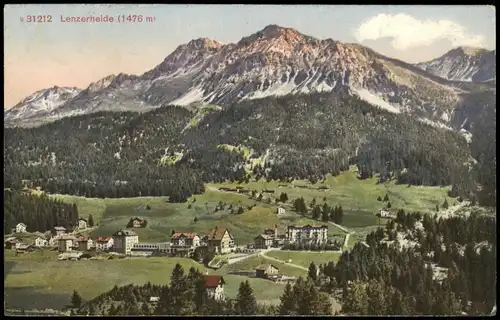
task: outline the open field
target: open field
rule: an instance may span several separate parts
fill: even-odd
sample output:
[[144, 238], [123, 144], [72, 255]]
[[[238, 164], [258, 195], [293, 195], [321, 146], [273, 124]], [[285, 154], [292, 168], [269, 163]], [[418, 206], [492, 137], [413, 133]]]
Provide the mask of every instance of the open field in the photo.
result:
[[[154, 197], [103, 199], [88, 199], [74, 196], [50, 195], [72, 203], [76, 203], [81, 216], [86, 217], [92, 213], [99, 226], [91, 232], [91, 236], [109, 236], [117, 230], [125, 227], [131, 217], [138, 216], [148, 220], [148, 227], [136, 230], [142, 242], [168, 240], [172, 230], [205, 233], [215, 226], [229, 228], [239, 244], [251, 243], [254, 237], [265, 229], [278, 224], [281, 233], [287, 225], [320, 224], [308, 218], [298, 216], [288, 209], [285, 215], [279, 217], [275, 214], [277, 205], [260, 202], [242, 194], [217, 191], [221, 187], [237, 187], [237, 183], [222, 183], [220, 184], [207, 184], [205, 193], [191, 197], [186, 203], [169, 203], [167, 197]], [[294, 181], [289, 184], [274, 181], [268, 182], [264, 180], [255, 181], [242, 185], [247, 189], [256, 190], [271, 189], [275, 191], [274, 197], [279, 197], [280, 192], [286, 192], [289, 198], [288, 205], [297, 197], [303, 197], [308, 204], [314, 198], [319, 205], [325, 199], [330, 206], [342, 205], [344, 213], [343, 225], [349, 228], [362, 228], [377, 225], [378, 220], [375, 214], [385, 204], [377, 200], [378, 195], [383, 198], [387, 193], [394, 213], [399, 207], [409, 211], [434, 212], [436, 204], [441, 204], [446, 197], [451, 205], [456, 201], [447, 197], [448, 187], [422, 187], [402, 185], [396, 185], [393, 181], [377, 185], [376, 178], [361, 180], [357, 178], [355, 168], [336, 177], [329, 176], [323, 183], [312, 184], [307, 181]], [[230, 204], [233, 208], [241, 206], [246, 210], [242, 215], [230, 214]], [[219, 201], [226, 204], [225, 209], [214, 212]], [[330, 225], [335, 235], [343, 235], [341, 231]], [[318, 186], [329, 186], [328, 190], [318, 190]], [[380, 221], [383, 226], [386, 221]], [[151, 209], [146, 209], [147, 204]], [[256, 205], [251, 209], [247, 208]]]
[[[257, 255], [230, 265], [226, 265], [217, 271], [229, 274], [246, 274], [255, 277], [255, 268], [261, 264], [271, 264], [279, 269], [279, 273], [288, 276], [306, 276], [306, 272], [300, 269], [287, 265], [283, 263], [279, 263], [261, 256]], [[267, 255], [272, 256], [272, 254], [269, 254], [276, 251], [272, 251], [267, 253]], [[269, 280], [268, 282], [272, 284]]]
[[[228, 228], [235, 237], [238, 244], [252, 243], [255, 236], [262, 233], [264, 229], [273, 228], [276, 223], [279, 227], [280, 232], [284, 232], [287, 225], [296, 224], [312, 224], [316, 221], [295, 215], [280, 217], [276, 215], [276, 205], [266, 204], [250, 199], [247, 195], [228, 193], [208, 189], [204, 194], [191, 197], [186, 203], [169, 203], [167, 197], [154, 197], [103, 199], [88, 199], [71, 196], [53, 195], [66, 201], [77, 203], [80, 212], [80, 205], [85, 208], [84, 213], [85, 218], [90, 213], [98, 217], [99, 226], [91, 232], [91, 236], [109, 236], [119, 229], [126, 226], [130, 218], [138, 216], [149, 221], [147, 227], [142, 229], [134, 229], [142, 242], [166, 241], [170, 239], [172, 230], [178, 231], [195, 232], [203, 234], [216, 226], [220, 228]], [[240, 205], [245, 209], [245, 213], [238, 215], [230, 213], [229, 205], [236, 209]], [[214, 211], [220, 200], [226, 204], [225, 210]], [[250, 211], [247, 207], [255, 205]], [[195, 216], [199, 221], [194, 221]], [[146, 206], [150, 207], [149, 211]]]
[[269, 256], [284, 261], [292, 260], [291, 263], [299, 265], [308, 268], [311, 262], [314, 262], [316, 266], [332, 261], [337, 262], [338, 258], [340, 257], [340, 253], [334, 252], [305, 251], [270, 251], [265, 254]]
[[[243, 185], [247, 189], [261, 191], [265, 189], [275, 190], [274, 196], [278, 197], [283, 192], [287, 193], [289, 199], [288, 203], [292, 203], [293, 199], [303, 197], [308, 205], [315, 198], [317, 204], [322, 204], [324, 197], [330, 206], [342, 205], [344, 216], [342, 225], [350, 228], [370, 226], [379, 223], [375, 215], [386, 203], [377, 200], [378, 195], [382, 198], [387, 194], [392, 206], [391, 212], [395, 212], [402, 207], [406, 211], [434, 212], [437, 203], [441, 205], [446, 198], [450, 206], [457, 201], [448, 197], [447, 192], [451, 189], [447, 187], [429, 187], [398, 185], [393, 181], [378, 184], [376, 177], [363, 180], [357, 179], [357, 170], [353, 166], [350, 171], [345, 172], [336, 177], [328, 176], [323, 183], [312, 184], [308, 181], [294, 181], [290, 184], [276, 181], [267, 181], [262, 179], [258, 181], [253, 181]], [[213, 184], [214, 187], [235, 187], [234, 183]], [[328, 190], [317, 190], [321, 186], [328, 186]]]
[[[4, 274], [5, 282], [4, 287], [6, 292], [5, 299], [7, 306], [11, 308], [39, 309], [46, 308], [63, 308], [69, 301], [73, 290], [77, 290], [84, 299], [90, 299], [112, 289], [114, 285], [122, 286], [130, 283], [139, 284], [144, 284], [149, 281], [156, 284], [165, 284], [169, 283], [171, 273], [176, 263], [181, 263], [186, 273], [192, 265], [205, 273], [205, 267], [190, 259], [161, 257], [147, 258], [134, 258], [107, 260], [68, 261], [56, 261], [57, 252], [48, 251], [29, 253], [15, 257], [12, 251], [5, 250]], [[263, 302], [272, 300], [277, 302], [283, 291], [284, 285], [261, 279], [249, 279], [245, 276], [228, 274], [226, 270], [222, 269], [217, 271], [209, 270], [209, 274], [220, 274], [224, 276], [226, 282], [225, 291], [228, 296], [235, 297], [240, 283], [248, 279], [256, 295], [257, 299]]]

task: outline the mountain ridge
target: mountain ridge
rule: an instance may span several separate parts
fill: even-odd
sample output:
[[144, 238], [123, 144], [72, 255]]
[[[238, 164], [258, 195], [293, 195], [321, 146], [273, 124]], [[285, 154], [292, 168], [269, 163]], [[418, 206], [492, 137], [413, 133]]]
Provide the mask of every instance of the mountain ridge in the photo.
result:
[[496, 81], [496, 50], [490, 50], [482, 48], [466, 47], [457, 47], [447, 52], [443, 55], [437, 58], [427, 61], [415, 64], [419, 68], [423, 70], [445, 79], [452, 80], [472, 82], [479, 83], [491, 81]]
[[[39, 110], [35, 116], [25, 117], [20, 112], [4, 111], [4, 117], [7, 126], [23, 125], [25, 119], [34, 120], [35, 126], [64, 117], [107, 110], [144, 112], [169, 104], [188, 106], [192, 104], [213, 104], [225, 106], [246, 100], [300, 93], [334, 91], [343, 86], [351, 87], [352, 94], [357, 94], [362, 98], [366, 97], [393, 112], [410, 112], [433, 121], [445, 121], [451, 118], [453, 111], [459, 104], [462, 94], [472, 90], [469, 84], [445, 80], [428, 73], [413, 65], [381, 55], [373, 50], [358, 44], [345, 44], [331, 39], [321, 40], [303, 34], [292, 28], [286, 28], [275, 25], [268, 25], [263, 29], [243, 38], [236, 43], [223, 44], [209, 38], [198, 38], [179, 46], [155, 67], [141, 75], [118, 74], [108, 76], [95, 82], [50, 110]], [[18, 103], [18, 108], [24, 107]]]

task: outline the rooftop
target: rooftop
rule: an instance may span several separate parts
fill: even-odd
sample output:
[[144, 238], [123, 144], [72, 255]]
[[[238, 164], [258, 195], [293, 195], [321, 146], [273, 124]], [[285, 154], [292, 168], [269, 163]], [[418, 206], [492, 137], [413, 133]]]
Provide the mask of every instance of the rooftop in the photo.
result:
[[275, 266], [270, 264], [262, 264], [258, 266], [255, 269], [255, 270], [264, 271], [268, 269], [270, 268], [268, 267], [274, 267], [272, 268], [279, 269]]
[[177, 239], [183, 237], [190, 239], [192, 239], [199, 235], [196, 234], [198, 233], [186, 232], [177, 232], [173, 234], [171, 238], [173, 239]]
[[230, 234], [228, 229], [224, 228], [217, 228], [217, 227], [208, 232], [208, 240], [214, 240], [218, 241], [222, 240], [223, 236], [225, 235], [226, 231], [228, 232], [231, 238], [233, 237]]
[[287, 227], [289, 228], [287, 229], [319, 229], [328, 228], [328, 226], [326, 225], [322, 225], [310, 226], [312, 225], [298, 226], [292, 225]]
[[204, 275], [205, 287], [206, 288], [215, 288], [222, 282], [223, 285], [225, 283], [223, 277], [219, 275]]

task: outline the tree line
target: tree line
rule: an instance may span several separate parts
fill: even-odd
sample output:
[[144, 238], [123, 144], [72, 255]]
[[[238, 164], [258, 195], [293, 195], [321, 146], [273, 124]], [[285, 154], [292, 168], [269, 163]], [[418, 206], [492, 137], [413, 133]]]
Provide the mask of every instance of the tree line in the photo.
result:
[[26, 192], [4, 189], [4, 234], [9, 234], [16, 226], [20, 222], [24, 223], [27, 227], [27, 232], [44, 232], [50, 230], [56, 226], [62, 226], [68, 229], [72, 229], [77, 225], [78, 217], [77, 205], [65, 203], [59, 199], [51, 198], [44, 194], [36, 195]]
[[[118, 112], [104, 112], [61, 119], [53, 123], [34, 128], [4, 128], [4, 168], [5, 184], [12, 187], [21, 186], [24, 179], [30, 187], [40, 187], [47, 192], [99, 197], [169, 196], [172, 201], [177, 202], [204, 191], [203, 182], [237, 181], [246, 182], [252, 177], [277, 180], [304, 179], [320, 181], [328, 174], [337, 175], [354, 165], [358, 166], [361, 178], [368, 178], [379, 172], [381, 180], [394, 179], [401, 183], [422, 185], [446, 185], [467, 180], [470, 153], [466, 141], [457, 133], [432, 127], [404, 114], [392, 114], [369, 104], [341, 90], [334, 93], [320, 93], [308, 95], [298, 95], [241, 102], [206, 114], [196, 126], [190, 123], [195, 114], [184, 108], [165, 106], [146, 113]], [[228, 150], [219, 147], [223, 144], [243, 145], [252, 151], [247, 155], [242, 149]], [[250, 163], [259, 157], [265, 160], [254, 166]], [[175, 154], [183, 154], [177, 160]]]
[[[485, 315], [490, 313], [495, 302], [496, 274], [496, 255], [495, 224], [493, 218], [473, 214], [467, 218], [436, 219], [419, 213], [407, 213], [399, 211], [396, 219], [388, 222], [385, 229], [381, 228], [367, 235], [366, 241], [369, 247], [357, 243], [350, 252], [344, 252], [337, 263], [331, 262], [320, 267], [322, 284], [330, 292], [342, 289], [343, 312], [350, 315], [459, 315], [464, 312], [470, 315]], [[403, 232], [409, 237], [408, 241], [415, 241], [416, 246], [399, 248], [391, 243], [399, 232]], [[435, 266], [445, 268], [442, 275], [436, 274]]]

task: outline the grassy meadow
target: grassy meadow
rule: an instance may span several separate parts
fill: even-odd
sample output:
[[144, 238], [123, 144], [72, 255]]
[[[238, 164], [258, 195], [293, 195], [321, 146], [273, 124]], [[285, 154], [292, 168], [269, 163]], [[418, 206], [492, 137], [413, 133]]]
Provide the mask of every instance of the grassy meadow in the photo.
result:
[[332, 261], [337, 262], [341, 254], [337, 252], [326, 252], [304, 251], [279, 251], [271, 251], [265, 254], [271, 257], [288, 262], [291, 258], [291, 263], [308, 268], [311, 262], [314, 262], [316, 266]]
[[[308, 205], [315, 198], [317, 204], [322, 204], [324, 199], [331, 206], [342, 205], [344, 213], [343, 225], [355, 231], [348, 241], [348, 247], [352, 247], [356, 242], [364, 240], [367, 234], [377, 228], [378, 218], [374, 215], [385, 205], [376, 198], [388, 195], [394, 212], [401, 208], [407, 211], [434, 212], [437, 203], [441, 205], [446, 198], [451, 207], [457, 201], [447, 197], [448, 187], [425, 187], [397, 185], [393, 182], [378, 184], [375, 178], [360, 181], [354, 168], [336, 177], [328, 176], [323, 183], [312, 184], [307, 181], [295, 181], [288, 183], [260, 180], [241, 185], [247, 189], [259, 191], [273, 189], [275, 198], [285, 191], [289, 198], [285, 214], [278, 217], [276, 213], [277, 204], [261, 202], [250, 198], [246, 195], [219, 191], [220, 186], [234, 188], [240, 184], [232, 183], [207, 184], [205, 194], [192, 196], [186, 203], [169, 203], [167, 197], [143, 197], [137, 198], [99, 199], [62, 195], [49, 195], [77, 205], [80, 216], [86, 218], [91, 213], [98, 226], [91, 232], [91, 236], [110, 236], [119, 229], [125, 228], [130, 218], [137, 216], [148, 220], [148, 227], [136, 230], [141, 242], [169, 241], [172, 230], [198, 233], [203, 234], [216, 226], [230, 229], [237, 244], [242, 245], [253, 242], [254, 237], [277, 224], [281, 233], [285, 231], [287, 225], [321, 224], [316, 221], [297, 215], [288, 206], [295, 198], [304, 197]], [[17, 307], [21, 303], [25, 309], [39, 308], [64, 307], [75, 289], [87, 300], [109, 290], [115, 285], [123, 285], [131, 283], [141, 284], [149, 281], [159, 284], [168, 283], [171, 272], [177, 262], [181, 263], [187, 271], [192, 265], [205, 272], [205, 268], [192, 260], [177, 258], [132, 258], [101, 261], [97, 260], [81, 261], [56, 261], [57, 252], [35, 252], [15, 257], [10, 251], [6, 251], [4, 267], [5, 289], [5, 299], [9, 307]], [[236, 295], [240, 282], [248, 279], [259, 301], [276, 303], [283, 291], [284, 285], [244, 276], [262, 262], [275, 264], [285, 275], [303, 275], [305, 271], [258, 256], [254, 257], [209, 273], [223, 274], [227, 283], [225, 290], [230, 297]], [[338, 260], [339, 253], [327, 252], [272, 251], [267, 254], [272, 257], [306, 267], [313, 261], [317, 264]], [[329, 236], [343, 242], [344, 232], [329, 223]], [[229, 205], [235, 208], [241, 206], [246, 210], [242, 215], [230, 214]], [[220, 201], [226, 204], [224, 210], [214, 210]], [[328, 186], [327, 190], [318, 190], [319, 186]]]
[[[231, 270], [221, 269], [216, 271], [207, 269], [191, 259], [163, 257], [139, 258], [133, 258], [105, 260], [57, 261], [58, 252], [52, 251], [44, 251], [28, 253], [15, 257], [12, 250], [5, 250], [4, 277], [5, 300], [8, 307], [29, 309], [62, 308], [68, 304], [73, 290], [77, 290], [84, 299], [88, 300], [112, 289], [115, 285], [120, 286], [131, 284], [144, 284], [149, 281], [156, 284], [169, 284], [171, 273], [176, 263], [181, 263], [186, 273], [192, 266], [203, 272], [207, 271], [211, 274], [222, 274], [226, 282], [225, 291], [229, 297], [236, 297], [239, 285], [242, 281], [249, 280], [258, 300], [264, 302], [277, 301], [283, 292], [284, 285], [274, 283], [268, 280], [252, 278], [236, 274], [230, 274]], [[19, 297], [28, 295], [29, 299], [19, 301]]]

